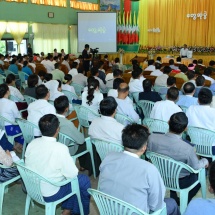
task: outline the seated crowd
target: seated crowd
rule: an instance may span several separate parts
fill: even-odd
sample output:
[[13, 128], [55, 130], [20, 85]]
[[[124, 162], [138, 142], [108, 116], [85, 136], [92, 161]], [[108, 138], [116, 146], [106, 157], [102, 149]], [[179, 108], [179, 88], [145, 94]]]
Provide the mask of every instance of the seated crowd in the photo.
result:
[[[190, 126], [215, 132], [215, 107], [214, 102], [215, 82], [212, 76], [215, 63], [211, 62], [209, 67], [205, 68], [200, 59], [187, 67], [181, 63], [181, 59], [177, 57], [177, 66], [172, 59], [167, 66], [162, 67], [161, 58], [157, 58], [156, 62], [149, 60], [145, 71], [151, 71], [151, 76], [156, 76], [155, 81], [147, 77], [137, 61], [132, 61], [131, 72], [131, 77], [128, 84], [123, 78], [125, 67], [119, 63], [119, 59], [115, 59], [111, 73], [106, 74], [104, 68], [104, 61], [99, 61], [98, 65], [92, 67], [88, 78], [81, 66], [81, 57], [72, 63], [70, 68], [69, 55], [59, 56], [54, 50], [54, 56], [49, 55], [45, 58], [36, 54], [30, 57], [26, 56], [0, 56], [0, 65], [6, 64], [10, 61], [8, 69], [11, 73], [5, 74], [4, 67], [0, 67], [1, 74], [5, 75], [5, 83], [0, 84], [0, 117], [1, 123], [0, 138], [0, 161], [6, 168], [0, 167], [0, 182], [8, 181], [19, 175], [17, 168], [12, 164], [19, 159], [12, 157], [16, 152], [19, 156], [22, 152], [26, 167], [54, 182], [59, 182], [77, 177], [84, 214], [90, 214], [90, 195], [87, 190], [91, 187], [90, 179], [86, 174], [78, 172], [86, 169], [90, 177], [95, 170], [95, 175], [99, 177], [98, 190], [126, 202], [147, 213], [151, 213], [163, 209], [168, 215], [191, 214], [213, 214], [215, 204], [213, 200], [199, 199], [193, 199], [201, 187], [200, 182], [189, 191], [186, 212], [181, 210], [180, 199], [175, 191], [170, 190], [170, 198], [165, 197], [166, 189], [162, 174], [151, 161], [144, 158], [147, 152], [153, 152], [173, 159], [177, 162], [181, 162], [189, 166], [194, 170], [209, 169], [208, 177], [210, 185], [209, 189], [211, 193], [215, 193], [215, 162], [206, 156], [199, 157], [188, 131]], [[46, 182], [41, 184], [41, 192], [46, 203], [56, 201], [72, 192], [73, 188], [70, 183], [57, 187]], [[62, 202], [62, 215], [81, 214], [78, 196], [74, 195]], [[198, 180], [198, 174], [189, 172], [183, 169], [178, 176], [178, 180], [180, 189], [188, 188]], [[100, 157], [99, 149], [93, 144], [95, 140], [102, 140], [104, 144], [116, 144], [124, 149], [119, 152], [115, 150], [106, 155], [104, 159]], [[25, 135], [22, 127], [17, 124], [17, 120], [22, 118], [35, 126], [32, 132], [33, 140], [25, 147]], [[146, 123], [148, 119], [165, 123], [169, 127], [168, 132], [150, 132], [150, 125]], [[89, 149], [88, 137], [90, 137], [91, 147], [93, 158], [88, 153], [78, 157], [79, 163], [74, 162], [73, 157]], [[34, 62], [39, 61], [44, 65], [46, 71], [35, 72]], [[21, 71], [25, 73], [25, 85], [20, 82], [19, 75]], [[58, 134], [67, 135], [69, 139], [63, 143]], [[176, 82], [178, 78], [183, 79], [183, 84], [179, 87]], [[64, 66], [68, 68], [68, 75], [60, 69]], [[215, 155], [215, 145], [211, 145], [212, 155]], [[210, 82], [210, 86], [205, 87], [206, 80]], [[88, 127], [83, 125], [82, 121], [89, 125]], [[125, 117], [124, 122], [120, 117]]]

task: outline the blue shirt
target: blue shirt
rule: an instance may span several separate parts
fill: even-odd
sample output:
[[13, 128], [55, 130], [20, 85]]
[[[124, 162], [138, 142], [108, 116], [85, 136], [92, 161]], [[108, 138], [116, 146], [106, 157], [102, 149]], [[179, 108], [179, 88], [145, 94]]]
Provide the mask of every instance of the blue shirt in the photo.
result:
[[209, 215], [214, 215], [215, 213], [215, 199], [202, 199], [198, 198], [193, 200], [192, 200], [188, 206], [186, 212], [185, 211], [184, 215], [204, 215], [202, 214]]
[[180, 94], [179, 99], [176, 104], [180, 106], [190, 107], [192, 105], [198, 105], [198, 99], [192, 96], [185, 95], [181, 95]]
[[18, 75], [18, 66], [15, 64], [11, 64], [8, 69], [10, 71]]
[[[30, 68], [26, 66], [22, 68], [22, 71], [28, 75], [29, 75], [33, 74]], [[28, 76], [25, 76], [25, 80], [29, 79], [28, 78]]]

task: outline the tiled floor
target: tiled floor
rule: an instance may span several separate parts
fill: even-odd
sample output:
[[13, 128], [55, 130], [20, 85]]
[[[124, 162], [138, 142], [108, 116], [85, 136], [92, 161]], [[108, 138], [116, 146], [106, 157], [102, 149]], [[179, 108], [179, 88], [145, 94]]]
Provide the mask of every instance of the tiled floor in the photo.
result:
[[[25, 202], [26, 194], [23, 193], [21, 189], [21, 185], [19, 184], [15, 184], [9, 188], [9, 191], [6, 195], [5, 193], [3, 208], [3, 215], [22, 215], [24, 214]], [[31, 207], [30, 210], [29, 215], [43, 215], [45, 214], [44, 207], [36, 204], [34, 208]], [[98, 211], [95, 205], [95, 203], [92, 198], [91, 200], [90, 207], [90, 215], [99, 215]], [[91, 182], [92, 188], [96, 188], [97, 186], [98, 179], [93, 179], [95, 178], [91, 177]], [[61, 214], [61, 210], [59, 206], [57, 209], [56, 215], [60, 215]], [[214, 196], [208, 192], [207, 193], [207, 198], [214, 198]], [[201, 191], [199, 191], [196, 197], [201, 197]], [[168, 195], [169, 191], [168, 193], [167, 191], [167, 197]]]

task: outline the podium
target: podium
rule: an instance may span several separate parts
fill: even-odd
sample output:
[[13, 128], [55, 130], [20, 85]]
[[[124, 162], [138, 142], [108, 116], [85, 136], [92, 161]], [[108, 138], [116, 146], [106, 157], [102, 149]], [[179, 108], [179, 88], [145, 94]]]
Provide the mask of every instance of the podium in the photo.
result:
[[132, 62], [132, 60], [137, 60], [138, 63], [144, 62], [147, 58], [148, 57], [140, 57], [136, 56], [129, 61]]

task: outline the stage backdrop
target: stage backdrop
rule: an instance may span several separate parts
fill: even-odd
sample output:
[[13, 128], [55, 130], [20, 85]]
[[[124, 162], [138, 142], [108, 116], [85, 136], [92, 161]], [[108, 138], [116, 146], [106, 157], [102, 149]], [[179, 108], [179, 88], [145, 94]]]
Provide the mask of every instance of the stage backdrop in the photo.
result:
[[215, 27], [214, 29], [215, 17], [214, 9], [215, 7], [215, 0], [140, 0], [139, 3], [139, 13], [138, 20], [140, 31], [139, 40], [139, 44], [145, 46], [149, 46], [153, 47], [158, 46], [163, 46], [167, 47], [172, 46], [182, 46], [185, 42], [189, 46], [215, 46]]

